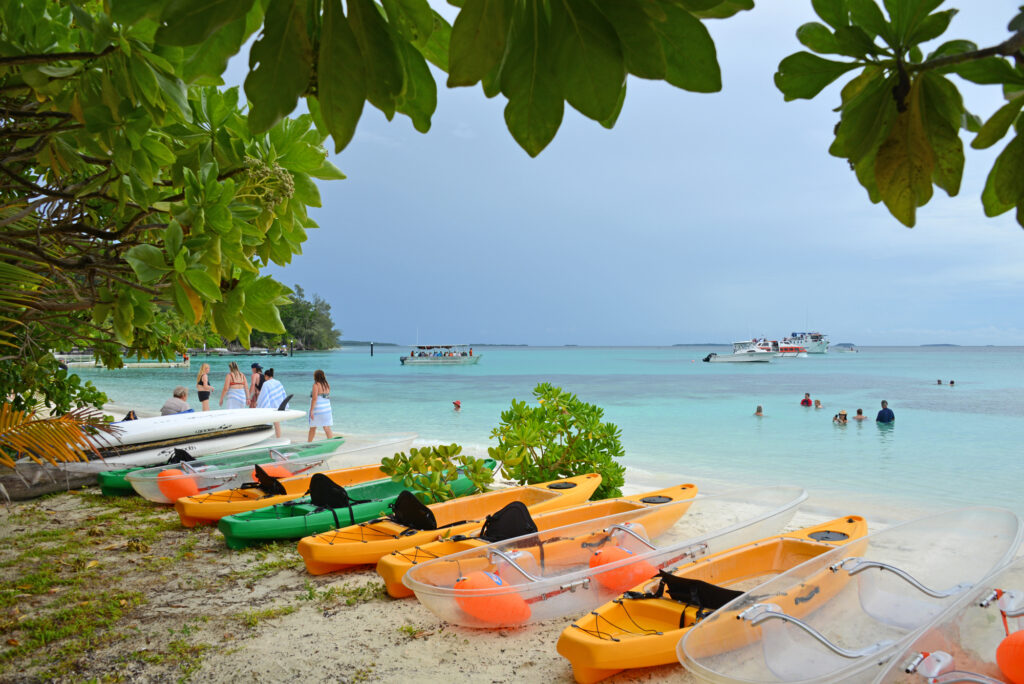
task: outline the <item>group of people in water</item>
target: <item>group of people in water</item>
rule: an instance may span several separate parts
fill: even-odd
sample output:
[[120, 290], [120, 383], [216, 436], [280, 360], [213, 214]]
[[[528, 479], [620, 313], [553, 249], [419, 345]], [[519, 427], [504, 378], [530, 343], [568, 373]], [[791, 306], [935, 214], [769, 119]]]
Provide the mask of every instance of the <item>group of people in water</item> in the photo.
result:
[[[886, 400], [881, 400], [881, 408], [876, 417], [876, 423], [884, 424], [893, 423], [895, 419], [894, 412], [889, 408]], [[800, 400], [800, 405], [804, 407], [819, 409], [823, 408], [821, 401], [816, 399], [812, 401], [810, 393], [805, 393], [804, 398]], [[833, 416], [833, 423], [840, 424], [848, 424], [848, 416], [847, 411], [843, 409]], [[869, 418], [863, 414], [863, 409], [857, 408], [853, 420], [857, 421], [863, 421]], [[754, 415], [760, 417], [764, 415], [762, 405], [757, 405]]]
[[[280, 381], [276, 379], [273, 368], [263, 369], [259, 363], [251, 363], [251, 374], [248, 378], [239, 368], [236, 362], [230, 361], [218, 404], [226, 409], [257, 408], [284, 409], [289, 397]], [[309, 431], [307, 441], [313, 441], [317, 428], [322, 428], [327, 438], [333, 438], [333, 418], [330, 397], [330, 386], [323, 371], [318, 369], [313, 373], [313, 383], [310, 393], [310, 406], [308, 416]], [[211, 366], [204, 362], [197, 373], [196, 382], [197, 397], [204, 411], [210, 411], [210, 398], [214, 388], [210, 382]], [[194, 411], [187, 402], [188, 390], [182, 386], [176, 386], [172, 397], [161, 407], [161, 416]], [[281, 437], [281, 423], [274, 423], [276, 437]]]

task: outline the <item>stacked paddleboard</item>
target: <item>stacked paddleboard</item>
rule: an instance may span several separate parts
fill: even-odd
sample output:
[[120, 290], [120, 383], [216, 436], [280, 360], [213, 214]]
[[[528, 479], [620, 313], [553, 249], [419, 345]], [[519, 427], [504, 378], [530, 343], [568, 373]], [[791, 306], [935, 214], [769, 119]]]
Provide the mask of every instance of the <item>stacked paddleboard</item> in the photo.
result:
[[135, 466], [147, 466], [165, 462], [173, 456], [176, 450], [182, 450], [195, 457], [236, 449], [255, 444], [273, 436], [273, 423], [300, 418], [306, 414], [302, 411], [246, 408], [170, 415], [113, 423], [117, 428], [115, 433], [98, 435], [99, 457], [86, 463], [70, 463], [63, 466], [70, 472], [97, 472]]

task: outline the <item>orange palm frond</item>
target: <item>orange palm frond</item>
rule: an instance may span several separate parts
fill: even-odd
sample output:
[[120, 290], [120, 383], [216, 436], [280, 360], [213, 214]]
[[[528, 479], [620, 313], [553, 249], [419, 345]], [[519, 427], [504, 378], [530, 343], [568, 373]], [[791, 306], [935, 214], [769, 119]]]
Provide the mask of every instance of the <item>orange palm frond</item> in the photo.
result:
[[103, 421], [102, 413], [88, 408], [77, 409], [61, 416], [41, 417], [33, 410], [15, 410], [10, 403], [2, 403], [0, 407], [0, 464], [13, 468], [17, 458], [25, 456], [42, 465], [42, 458], [55, 465], [59, 462], [87, 461], [90, 454], [98, 455], [99, 443], [95, 436], [100, 433], [114, 434], [119, 428]]

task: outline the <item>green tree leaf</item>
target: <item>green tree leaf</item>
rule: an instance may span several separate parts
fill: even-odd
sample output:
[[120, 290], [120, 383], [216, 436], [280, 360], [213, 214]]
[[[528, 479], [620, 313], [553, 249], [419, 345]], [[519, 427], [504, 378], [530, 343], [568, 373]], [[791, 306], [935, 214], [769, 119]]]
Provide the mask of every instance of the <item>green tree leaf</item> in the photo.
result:
[[890, 23], [894, 41], [905, 48], [914, 43], [910, 38], [927, 19], [930, 13], [941, 4], [944, 0], [883, 0], [890, 19]]
[[613, 115], [626, 74], [624, 61], [614, 29], [589, 0], [562, 0], [551, 5], [552, 40], [554, 47], [554, 67], [560, 90], [566, 101], [585, 116], [599, 121]]
[[383, 5], [390, 23], [403, 39], [419, 48], [425, 47], [434, 29], [434, 14], [427, 0], [383, 0]]
[[666, 60], [663, 48], [650, 18], [638, 0], [598, 0], [597, 5], [599, 9], [613, 27], [619, 40], [627, 71], [641, 78], [661, 79], [666, 77]]
[[452, 27], [450, 42], [448, 87], [453, 87], [474, 85], [499, 64], [505, 52], [511, 14], [511, 3], [507, 0], [469, 0], [458, 15]]
[[264, 133], [295, 108], [299, 96], [306, 91], [312, 72], [312, 48], [306, 27], [308, 0], [269, 0], [263, 34], [253, 45], [250, 51], [250, 71], [243, 86], [252, 106], [248, 120], [249, 126], [253, 133]]
[[915, 45], [932, 40], [943, 34], [947, 29], [952, 19], [959, 11], [955, 9], [950, 9], [945, 11], [930, 15], [923, 19], [912, 32], [907, 40], [908, 44]]
[[[705, 10], [690, 10], [695, 17], [702, 19], [723, 19], [731, 17], [741, 11], [748, 11], [754, 9], [754, 0], [724, 0]], [[685, 1], [681, 3], [683, 7], [686, 7], [687, 3]]]
[[849, 11], [846, 5], [846, 0], [812, 0], [811, 4], [816, 14], [831, 27], [835, 29], [849, 25]]
[[1012, 124], [1016, 121], [1021, 110], [1024, 105], [1024, 96], [1018, 96], [1002, 107], [983, 124], [975, 139], [971, 142], [971, 146], [976, 149], [983, 149], [991, 146], [1004, 137]]
[[911, 87], [906, 110], [898, 113], [886, 139], [878, 149], [875, 161], [875, 181], [883, 201], [894, 216], [908, 227], [915, 226], [916, 207], [925, 205], [932, 195], [932, 175], [935, 163], [935, 156], [924, 127], [921, 80], [917, 78]]
[[355, 36], [366, 70], [367, 100], [383, 112], [388, 119], [393, 118], [397, 100], [404, 88], [404, 72], [399, 54], [386, 22], [379, 12], [373, 0], [348, 0], [348, 22]]
[[868, 55], [878, 55], [879, 51], [872, 38], [860, 26], [852, 25], [837, 28], [835, 32], [836, 42], [841, 54], [859, 58], [863, 58]]
[[216, 302], [222, 299], [219, 283], [215, 282], [213, 278], [203, 269], [190, 268], [184, 271], [185, 278], [189, 285], [202, 297], [208, 301]]
[[246, 35], [247, 20], [242, 18], [224, 26], [201, 43], [188, 49], [188, 54], [182, 68], [182, 77], [185, 82], [191, 84], [218, 85], [222, 83], [221, 75], [226, 68], [229, 58], [239, 52]]
[[951, 196], [958, 194], [963, 173], [964, 161], [963, 144], [958, 134], [960, 122], [964, 113], [963, 103], [958, 90], [952, 83], [937, 73], [924, 73], [919, 78], [922, 89], [922, 100], [924, 107], [922, 114], [926, 133], [935, 155], [936, 161], [933, 174], [933, 182]]
[[125, 258], [141, 281], [145, 283], [156, 281], [171, 269], [166, 263], [163, 252], [156, 245], [146, 244], [141, 244], [133, 247], [125, 253]]
[[880, 36], [889, 46], [894, 46], [897, 42], [894, 34], [880, 9], [874, 0], [846, 0], [850, 15], [853, 24], [861, 28], [872, 36]]
[[666, 80], [672, 85], [693, 92], [717, 92], [721, 90], [721, 74], [714, 43], [704, 24], [692, 14], [668, 2], [662, 0], [658, 3], [666, 18], [663, 22], [655, 22], [654, 27], [660, 38], [667, 65]]
[[[955, 54], [960, 54], [977, 50], [977, 45], [971, 41], [963, 40], [952, 40], [942, 44], [927, 56], [927, 60], [931, 60]], [[947, 68], [952, 70], [952, 67]]]
[[161, 44], [171, 46], [185, 46], [201, 44], [223, 27], [237, 20], [244, 18], [252, 6], [254, 0], [171, 0], [164, 5], [160, 20], [161, 24], [156, 34], [156, 41]]
[[429, 131], [431, 124], [431, 118], [436, 108], [437, 101], [436, 84], [424, 57], [412, 44], [399, 40], [398, 45], [399, 53], [405, 73], [405, 88], [396, 102], [396, 109], [410, 117], [416, 130], [422, 133]]
[[831, 61], [806, 52], [798, 52], [783, 59], [774, 77], [775, 83], [787, 102], [796, 98], [811, 99], [827, 86], [849, 70], [856, 68], [857, 64]]
[[504, 114], [507, 127], [515, 140], [531, 156], [537, 156], [553, 138], [559, 127], [563, 116], [563, 100], [550, 67], [552, 59], [548, 51], [550, 30], [546, 18], [537, 6], [531, 3], [525, 3], [518, 9], [514, 23], [514, 33], [501, 75], [501, 92], [509, 99]]
[[847, 158], [856, 165], [863, 158], [873, 155], [887, 135], [897, 112], [892, 93], [895, 77], [887, 77], [879, 70], [872, 73], [852, 97], [842, 105], [840, 123], [836, 130], [836, 138], [830, 150], [833, 155]]
[[804, 45], [815, 52], [819, 53], [834, 54], [841, 54], [841, 50], [834, 34], [825, 25], [815, 22], [811, 22], [804, 24], [797, 29], [796, 34], [799, 41]]
[[988, 177], [983, 195], [983, 202], [987, 215], [994, 216], [1004, 212], [1024, 201], [1024, 137], [1016, 135], [999, 155]]
[[981, 59], [958, 64], [952, 69], [956, 74], [969, 81], [980, 84], [1005, 84], [1024, 85], [1024, 76], [1004, 59], [999, 57], [988, 57]]
[[340, 0], [324, 0], [324, 11], [318, 65], [318, 98], [321, 116], [334, 141], [336, 154], [345, 148], [353, 136], [367, 96], [364, 62], [355, 36], [342, 12]]

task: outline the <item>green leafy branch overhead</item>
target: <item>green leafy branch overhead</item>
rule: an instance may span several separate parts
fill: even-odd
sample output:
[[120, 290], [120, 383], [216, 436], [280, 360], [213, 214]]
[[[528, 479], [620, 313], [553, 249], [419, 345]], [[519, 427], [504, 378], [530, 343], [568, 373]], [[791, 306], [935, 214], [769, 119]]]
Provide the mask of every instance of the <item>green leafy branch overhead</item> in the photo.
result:
[[[986, 216], [996, 216], [1016, 207], [1018, 224], [1024, 225], [1024, 140], [1021, 136], [1021, 111], [1024, 101], [1024, 11], [1012, 19], [1008, 26], [1011, 36], [1002, 43], [982, 49], [968, 40], [946, 40], [925, 55], [922, 46], [944, 35], [957, 9], [939, 10], [943, 0], [884, 0], [884, 10], [873, 0], [811, 0], [815, 11], [822, 21], [805, 24], [796, 31], [799, 41], [813, 52], [798, 52], [780, 62], [774, 81], [787, 100], [814, 98], [827, 86], [851, 71], [858, 73], [842, 87], [839, 121], [829, 153], [847, 160], [872, 202], [883, 202], [892, 214], [907, 226], [915, 225], [916, 209], [931, 200], [934, 184], [951, 196], [958, 194], [965, 162], [960, 130], [975, 134], [970, 146], [980, 149], [993, 146], [1013, 130], [1013, 136], [994, 162], [981, 197]], [[977, 84], [1001, 86], [1007, 103], [984, 122], [967, 110], [952, 76]], [[841, 61], [824, 58], [821, 53], [849, 58]]]

